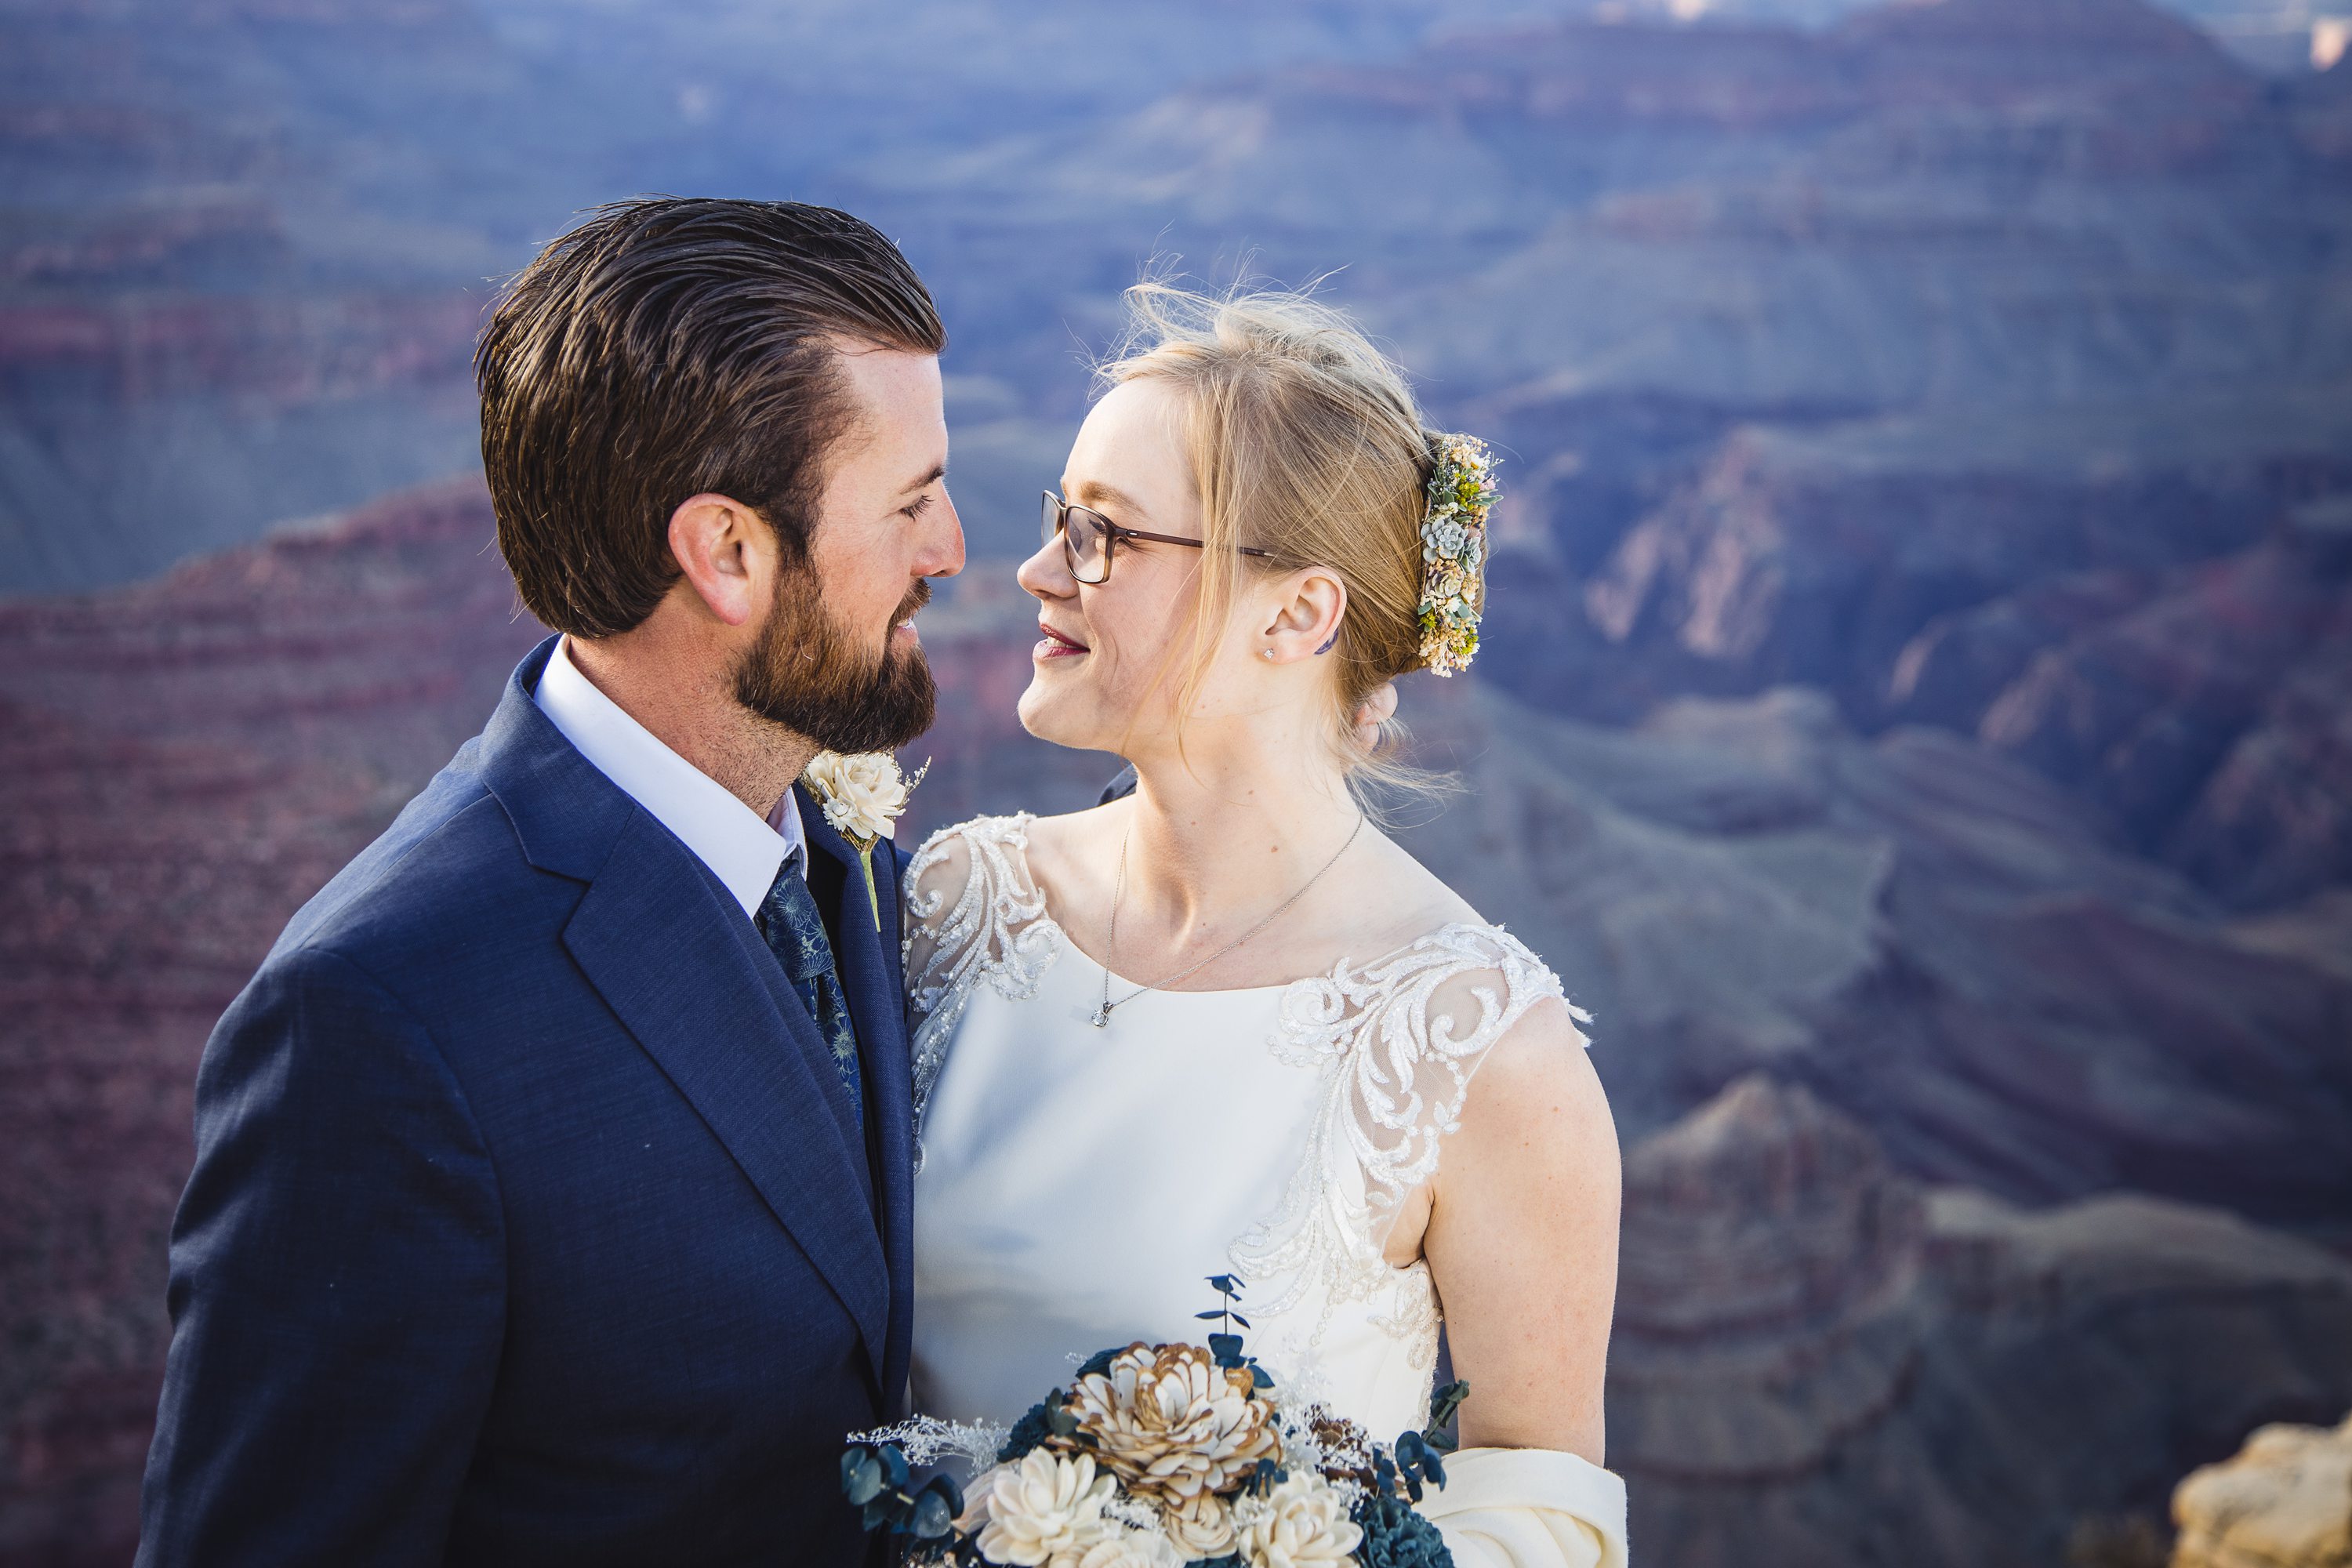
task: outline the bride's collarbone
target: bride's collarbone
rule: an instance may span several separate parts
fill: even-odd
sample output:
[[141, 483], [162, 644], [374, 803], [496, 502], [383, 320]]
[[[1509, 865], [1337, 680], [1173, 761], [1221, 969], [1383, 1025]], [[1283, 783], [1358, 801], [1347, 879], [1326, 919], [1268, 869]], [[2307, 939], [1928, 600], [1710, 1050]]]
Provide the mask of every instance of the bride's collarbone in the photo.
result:
[[[1268, 988], [1329, 973], [1341, 963], [1367, 963], [1453, 923], [1482, 924], [1478, 913], [1391, 841], [1366, 834], [1368, 854], [1349, 857], [1272, 925], [1165, 987], [1177, 993]], [[1241, 935], [1288, 895], [1279, 885], [1259, 889], [1253, 906], [1221, 913], [1189, 930], [1129, 891], [1119, 911], [1115, 945], [1110, 922], [1119, 837], [1106, 821], [1083, 822], [1066, 817], [1032, 822], [1027, 837], [1026, 867], [1047, 916], [1085, 960], [1141, 984], [1173, 975]]]

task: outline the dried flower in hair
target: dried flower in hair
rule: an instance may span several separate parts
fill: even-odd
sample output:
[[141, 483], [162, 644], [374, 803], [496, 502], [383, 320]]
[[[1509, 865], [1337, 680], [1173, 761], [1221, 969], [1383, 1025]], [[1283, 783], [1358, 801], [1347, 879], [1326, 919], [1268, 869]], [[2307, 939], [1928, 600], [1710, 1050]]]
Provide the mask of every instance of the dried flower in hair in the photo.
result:
[[1423, 594], [1418, 611], [1423, 667], [1443, 677], [1467, 668], [1477, 648], [1486, 550], [1486, 520], [1497, 492], [1492, 478], [1494, 459], [1483, 442], [1466, 435], [1440, 435], [1432, 438], [1433, 472], [1427, 489], [1427, 508], [1422, 528], [1423, 573]]

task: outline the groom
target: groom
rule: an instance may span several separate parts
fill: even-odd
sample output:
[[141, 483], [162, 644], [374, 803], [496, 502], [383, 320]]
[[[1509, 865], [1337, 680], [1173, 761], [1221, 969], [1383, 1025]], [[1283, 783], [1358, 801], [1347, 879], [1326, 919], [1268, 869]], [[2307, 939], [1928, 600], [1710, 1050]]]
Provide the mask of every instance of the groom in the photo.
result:
[[794, 782], [815, 751], [887, 751], [928, 727], [934, 688], [909, 619], [963, 554], [945, 479], [940, 322], [924, 286], [887, 239], [846, 214], [790, 204], [650, 198], [607, 208], [540, 255], [499, 303], [478, 354], [485, 458], [502, 550], [525, 606], [559, 633], [522, 662], [491, 720], [393, 825], [299, 913], [207, 1045], [196, 1087], [197, 1159], [173, 1230], [169, 1300], [175, 1329], [144, 1492], [141, 1565], [854, 1564], [866, 1545], [837, 1482], [844, 1435], [890, 1417], [908, 1375], [911, 1126], [894, 849], [877, 845], [871, 897], [855, 852]]

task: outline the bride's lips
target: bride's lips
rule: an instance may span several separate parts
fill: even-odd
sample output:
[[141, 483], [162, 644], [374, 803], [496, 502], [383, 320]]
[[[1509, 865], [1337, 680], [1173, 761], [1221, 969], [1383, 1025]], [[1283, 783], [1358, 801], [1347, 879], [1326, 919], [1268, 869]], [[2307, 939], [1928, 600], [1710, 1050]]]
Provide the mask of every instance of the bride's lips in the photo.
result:
[[1033, 658], [1037, 660], [1068, 658], [1089, 652], [1087, 647], [1056, 631], [1041, 620], [1037, 626], [1044, 637], [1033, 649]]

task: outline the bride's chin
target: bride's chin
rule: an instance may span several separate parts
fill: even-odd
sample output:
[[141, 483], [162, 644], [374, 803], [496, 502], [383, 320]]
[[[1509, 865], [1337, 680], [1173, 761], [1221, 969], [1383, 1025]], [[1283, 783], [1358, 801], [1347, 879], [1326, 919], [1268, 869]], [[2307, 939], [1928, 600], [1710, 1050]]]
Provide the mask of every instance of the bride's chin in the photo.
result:
[[1016, 705], [1016, 714], [1024, 730], [1033, 736], [1058, 746], [1076, 750], [1110, 750], [1118, 743], [1117, 726], [1105, 724], [1095, 706], [1081, 693], [1050, 690], [1044, 681], [1033, 681]]
[[1036, 738], [1055, 743], [1066, 743], [1057, 731], [1066, 727], [1055, 722], [1055, 709], [1058, 706], [1050, 696], [1041, 690], [1041, 683], [1034, 679], [1031, 686], [1024, 690], [1016, 706], [1016, 715], [1024, 729]]

